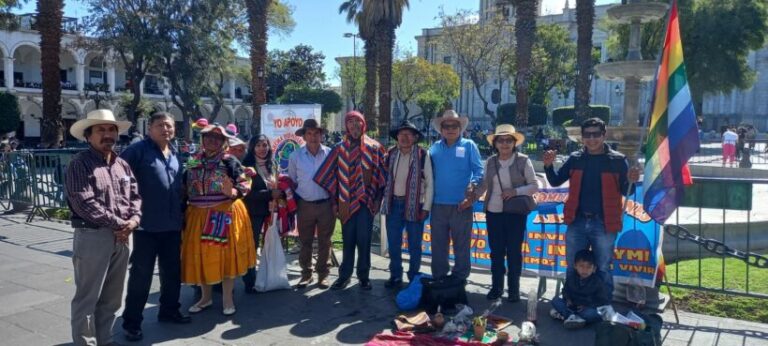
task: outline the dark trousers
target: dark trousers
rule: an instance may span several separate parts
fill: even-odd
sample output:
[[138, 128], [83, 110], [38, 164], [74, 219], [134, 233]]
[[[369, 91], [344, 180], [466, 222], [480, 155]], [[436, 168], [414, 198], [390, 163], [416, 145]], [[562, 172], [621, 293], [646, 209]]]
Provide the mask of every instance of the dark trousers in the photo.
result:
[[[492, 289], [503, 291], [505, 273], [507, 276], [507, 281], [508, 289], [511, 295], [519, 294], [519, 285], [522, 268], [522, 250], [521, 248], [527, 220], [527, 216], [518, 214], [504, 213], [497, 213], [487, 212], [486, 215], [488, 238], [491, 255]], [[506, 259], [506, 269], [505, 266], [505, 257]]]
[[373, 216], [370, 211], [366, 206], [362, 206], [359, 210], [355, 212], [347, 222], [342, 224], [343, 255], [342, 262], [339, 269], [339, 280], [346, 280], [351, 277], [355, 260], [355, 250], [357, 249], [358, 254], [356, 275], [359, 280], [364, 281], [369, 279], [369, 273], [371, 265], [371, 237], [373, 221]]
[[181, 233], [177, 231], [159, 232], [135, 231], [133, 235], [133, 249], [130, 259], [131, 264], [124, 310], [122, 315], [124, 328], [140, 328], [143, 317], [142, 313], [147, 302], [153, 276], [156, 258], [158, 263], [161, 288], [159, 301], [160, 305], [158, 314], [168, 316], [175, 315], [181, 306], [179, 302], [181, 281], [180, 276], [181, 266], [180, 255]]
[[[258, 250], [262, 233], [263, 224], [267, 216], [265, 215], [250, 215], [252, 227], [253, 237], [255, 244], [255, 249]], [[245, 275], [241, 277], [246, 288], [254, 287], [255, 283], [256, 275], [255, 267], [253, 268], [249, 268]]]

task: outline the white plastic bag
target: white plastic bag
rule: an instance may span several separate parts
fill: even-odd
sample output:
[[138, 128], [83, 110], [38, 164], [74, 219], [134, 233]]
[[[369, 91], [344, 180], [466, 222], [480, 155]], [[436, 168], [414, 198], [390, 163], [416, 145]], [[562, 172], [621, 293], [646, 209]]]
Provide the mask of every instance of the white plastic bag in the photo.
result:
[[276, 215], [273, 215], [273, 221], [266, 232], [262, 251], [260, 265], [256, 276], [255, 289], [260, 292], [283, 289], [287, 289], [291, 288], [287, 275], [286, 261], [279, 235], [279, 223]]

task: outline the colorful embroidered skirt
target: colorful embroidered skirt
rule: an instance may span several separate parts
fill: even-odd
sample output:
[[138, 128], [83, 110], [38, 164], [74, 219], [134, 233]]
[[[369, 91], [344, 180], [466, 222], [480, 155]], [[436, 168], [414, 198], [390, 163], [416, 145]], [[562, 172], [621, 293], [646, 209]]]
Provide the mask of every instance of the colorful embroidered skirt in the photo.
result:
[[246, 207], [240, 199], [233, 202], [226, 202], [210, 208], [202, 208], [189, 205], [186, 211], [186, 223], [182, 238], [182, 251], [181, 255], [182, 265], [181, 279], [183, 283], [196, 285], [205, 284], [216, 284], [227, 278], [235, 278], [242, 275], [256, 264], [256, 255], [251, 224]]

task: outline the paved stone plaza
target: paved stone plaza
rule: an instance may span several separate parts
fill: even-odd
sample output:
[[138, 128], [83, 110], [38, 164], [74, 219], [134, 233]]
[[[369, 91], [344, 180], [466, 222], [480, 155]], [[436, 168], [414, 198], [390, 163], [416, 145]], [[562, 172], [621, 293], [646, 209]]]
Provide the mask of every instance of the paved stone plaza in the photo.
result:
[[[158, 280], [154, 280], [149, 305], [145, 311], [144, 340], [136, 345], [308, 345], [363, 344], [378, 332], [391, 328], [391, 322], [398, 312], [394, 302], [394, 295], [383, 287], [386, 277], [387, 258], [374, 256], [372, 274], [374, 290], [361, 292], [355, 283], [343, 291], [320, 290], [313, 286], [301, 291], [287, 290], [249, 296], [242, 293], [242, 284], [238, 279], [235, 296], [238, 312], [233, 318], [225, 318], [221, 313], [221, 298], [215, 295], [214, 307], [196, 315], [190, 325], [159, 324], [154, 318], [157, 312]], [[69, 313], [74, 287], [71, 261], [72, 231], [67, 224], [42, 221], [24, 224], [24, 214], [0, 216], [0, 337], [0, 345], [70, 345]], [[674, 324], [674, 315], [670, 309], [664, 315], [664, 345], [768, 345], [768, 325], [680, 312], [680, 324]], [[566, 331], [548, 316], [548, 300], [543, 300], [538, 305], [540, 339], [542, 345], [593, 345], [594, 333], [591, 328], [578, 331]], [[469, 279], [470, 303], [475, 310], [484, 310], [490, 303], [484, 298], [490, 283], [489, 270], [475, 270]], [[525, 299], [520, 303], [505, 303], [496, 313], [513, 318], [518, 325], [525, 316]], [[182, 303], [184, 310], [193, 303], [192, 289], [183, 287]], [[289, 275], [295, 282], [299, 273], [294, 257], [290, 257]], [[521, 291], [526, 292], [538, 282], [525, 277]], [[115, 340], [124, 343], [118, 318]], [[546, 298], [552, 297], [555, 283], [551, 280]]]

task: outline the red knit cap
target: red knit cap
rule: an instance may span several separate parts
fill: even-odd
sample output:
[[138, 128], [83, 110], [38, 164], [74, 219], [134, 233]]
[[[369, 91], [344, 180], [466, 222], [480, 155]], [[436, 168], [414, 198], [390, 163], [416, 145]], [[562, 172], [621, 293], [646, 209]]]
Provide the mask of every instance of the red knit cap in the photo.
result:
[[355, 110], [346, 113], [345, 118], [345, 129], [346, 127], [346, 122], [351, 118], [357, 118], [361, 120], [363, 124], [362, 130], [364, 135], [365, 133], [367, 128], [367, 124], [365, 119], [363, 115], [359, 112]]

